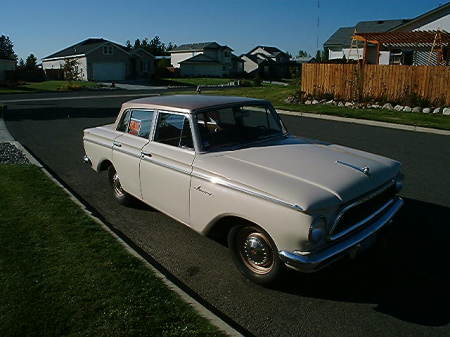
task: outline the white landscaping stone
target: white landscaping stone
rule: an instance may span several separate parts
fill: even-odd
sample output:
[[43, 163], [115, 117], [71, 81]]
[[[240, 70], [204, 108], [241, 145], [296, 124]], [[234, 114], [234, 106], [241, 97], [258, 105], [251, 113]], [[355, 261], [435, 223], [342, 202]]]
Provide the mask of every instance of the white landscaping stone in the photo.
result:
[[440, 112], [440, 108], [438, 108], [440, 107], [436, 108], [433, 110], [433, 114], [439, 114]]
[[332, 100], [330, 100], [325, 103], [326, 104], [330, 105], [334, 103], [334, 101]]
[[319, 101], [315, 100], [314, 101], [313, 99], [312, 104], [315, 105], [319, 103]]
[[392, 110], [393, 108], [393, 106], [389, 103], [385, 103], [387, 104], [384, 104], [382, 108], [385, 109]]
[[338, 106], [343, 107], [344, 105], [344, 103], [343, 102], [339, 102], [338, 105]]
[[374, 104], [373, 106], [372, 104], [372, 108], [376, 109], [380, 109], [382, 107], [378, 104]]
[[306, 100], [304, 104], [307, 105], [311, 105], [312, 104], [311, 100]]
[[394, 110], [398, 111], [402, 111], [404, 107], [400, 105], [396, 105], [394, 108]]
[[450, 108], [444, 108], [442, 113], [445, 115], [450, 115]]
[[413, 108], [412, 111], [413, 112], [421, 112], [422, 110], [422, 108], [417, 106]]
[[424, 113], [430, 113], [431, 111], [431, 109], [429, 108], [425, 108], [421, 111]]
[[349, 107], [353, 106], [353, 103], [349, 102], [346, 102], [345, 105], [345, 107]]
[[404, 112], [411, 112], [412, 110], [412, 108], [408, 106], [405, 106], [403, 109]]

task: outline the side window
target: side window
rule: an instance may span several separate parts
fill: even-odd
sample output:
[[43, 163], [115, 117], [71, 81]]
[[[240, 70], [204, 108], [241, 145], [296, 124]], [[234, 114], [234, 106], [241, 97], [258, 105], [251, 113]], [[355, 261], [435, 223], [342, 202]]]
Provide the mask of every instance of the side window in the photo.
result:
[[131, 112], [130, 110], [126, 110], [123, 114], [121, 119], [118, 125], [117, 130], [117, 131], [126, 132], [127, 132], [128, 127], [130, 120]]
[[123, 117], [121, 122], [118, 127], [118, 131], [126, 132], [126, 133], [144, 138], [149, 138], [150, 133], [153, 121], [154, 111], [144, 110], [127, 110]]
[[193, 148], [193, 144], [191, 131], [189, 121], [185, 116], [181, 115], [166, 113], [160, 113], [157, 124], [155, 134], [154, 141], [161, 143], [179, 147]]

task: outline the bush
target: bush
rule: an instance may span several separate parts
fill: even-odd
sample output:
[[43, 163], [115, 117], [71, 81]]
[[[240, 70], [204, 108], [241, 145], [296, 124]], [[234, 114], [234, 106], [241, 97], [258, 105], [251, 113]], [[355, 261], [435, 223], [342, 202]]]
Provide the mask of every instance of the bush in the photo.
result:
[[245, 87], [253, 87], [254, 85], [254, 81], [243, 79], [245, 80], [240, 80], [240, 86]]

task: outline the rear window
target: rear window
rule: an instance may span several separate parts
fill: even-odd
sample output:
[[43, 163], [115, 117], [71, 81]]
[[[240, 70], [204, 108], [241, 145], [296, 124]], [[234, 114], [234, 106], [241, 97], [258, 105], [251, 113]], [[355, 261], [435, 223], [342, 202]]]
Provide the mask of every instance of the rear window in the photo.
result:
[[148, 139], [149, 138], [154, 116], [154, 111], [148, 110], [138, 110], [128, 110], [124, 112], [122, 119], [119, 124], [117, 130], [123, 132], [136, 136]]

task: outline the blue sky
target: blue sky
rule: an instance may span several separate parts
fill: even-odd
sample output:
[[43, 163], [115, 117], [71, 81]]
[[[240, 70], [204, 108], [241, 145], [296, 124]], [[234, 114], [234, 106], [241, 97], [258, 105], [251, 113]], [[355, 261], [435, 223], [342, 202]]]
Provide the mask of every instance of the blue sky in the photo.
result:
[[[128, 40], [159, 35], [163, 42], [171, 41], [177, 44], [193, 42], [215, 41], [231, 46], [237, 55], [248, 51], [257, 44], [272, 45], [296, 55], [300, 48], [315, 54], [317, 36], [320, 48], [323, 43], [339, 26], [351, 26], [362, 20], [413, 18], [447, 1], [423, 0], [380, 0], [374, 1], [340, 0], [320, 0], [320, 8], [317, 8], [317, 0], [230, 0], [220, 1], [188, 0], [154, 1], [146, 0], [126, 1], [104, 0], [50, 1], [20, 1], [2, 0], [1, 9], [0, 34], [9, 35], [15, 45], [15, 51], [22, 59], [33, 52], [39, 59], [70, 45], [89, 37], [101, 37], [123, 44]], [[318, 15], [320, 24], [317, 30], [317, 19]]]

